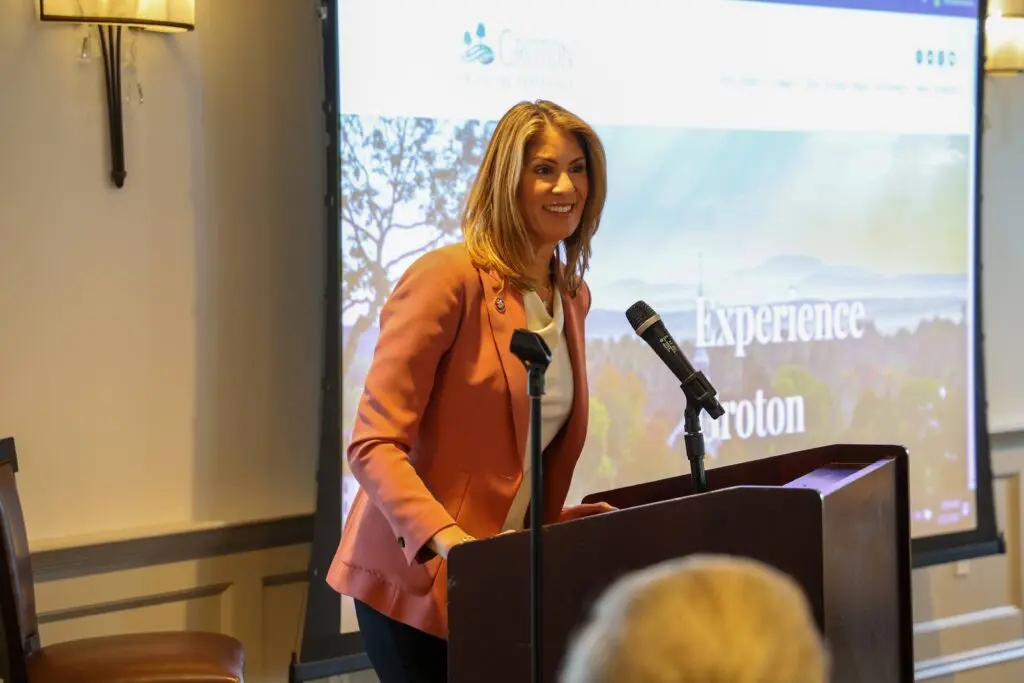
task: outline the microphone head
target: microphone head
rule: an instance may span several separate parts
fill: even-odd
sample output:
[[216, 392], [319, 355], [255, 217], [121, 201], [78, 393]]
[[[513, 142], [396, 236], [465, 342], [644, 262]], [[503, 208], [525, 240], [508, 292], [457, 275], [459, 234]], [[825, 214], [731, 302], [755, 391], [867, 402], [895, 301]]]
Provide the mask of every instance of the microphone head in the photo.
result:
[[627, 309], [626, 314], [627, 319], [634, 331], [640, 334], [639, 328], [652, 318], [658, 315], [645, 301], [641, 300], [636, 302]]

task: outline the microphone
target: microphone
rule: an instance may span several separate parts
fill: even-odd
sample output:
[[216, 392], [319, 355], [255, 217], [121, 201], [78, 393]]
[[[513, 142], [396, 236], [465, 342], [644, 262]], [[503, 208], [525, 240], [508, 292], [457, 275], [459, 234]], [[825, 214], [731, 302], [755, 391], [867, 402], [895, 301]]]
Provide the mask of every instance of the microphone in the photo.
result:
[[679, 380], [686, 399], [684, 414], [684, 443], [687, 457], [690, 463], [691, 479], [695, 491], [699, 494], [708, 490], [704, 464], [705, 446], [699, 417], [702, 409], [714, 419], [721, 417], [725, 411], [716, 397], [717, 392], [701, 371], [697, 371], [681, 351], [656, 312], [643, 301], [637, 301], [625, 311], [627, 319], [637, 335], [646, 341]]
[[637, 301], [625, 311], [627, 319], [637, 335], [646, 341], [679, 380], [689, 403], [692, 402], [697, 410], [704, 410], [715, 420], [725, 413], [716, 396], [717, 392], [701, 371], [695, 370], [666, 328], [659, 315], [644, 301]]

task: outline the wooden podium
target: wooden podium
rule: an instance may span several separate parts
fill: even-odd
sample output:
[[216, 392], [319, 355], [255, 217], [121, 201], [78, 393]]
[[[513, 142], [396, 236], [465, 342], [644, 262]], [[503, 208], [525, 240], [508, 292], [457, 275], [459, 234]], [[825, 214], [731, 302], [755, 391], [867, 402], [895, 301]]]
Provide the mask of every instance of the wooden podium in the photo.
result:
[[[708, 492], [693, 494], [689, 474], [591, 495], [585, 501], [608, 501], [620, 511], [543, 528], [543, 666], [545, 683], [556, 683], [561, 661], [576, 627], [587, 618], [592, 601], [618, 576], [665, 560], [703, 552], [753, 557], [788, 573], [803, 587], [831, 651], [833, 683], [912, 683], [913, 677], [911, 590], [910, 518], [907, 451], [899, 446], [835, 445], [708, 470]], [[528, 683], [530, 679], [530, 566], [528, 533], [517, 533], [455, 547], [449, 557], [449, 683]]]

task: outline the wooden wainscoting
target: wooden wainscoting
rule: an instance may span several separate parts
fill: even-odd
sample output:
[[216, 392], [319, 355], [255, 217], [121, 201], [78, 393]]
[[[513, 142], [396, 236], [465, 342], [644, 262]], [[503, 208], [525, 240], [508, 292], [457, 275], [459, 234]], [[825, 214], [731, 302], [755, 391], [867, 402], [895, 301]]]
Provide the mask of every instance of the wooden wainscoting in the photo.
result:
[[34, 554], [37, 600], [43, 644], [85, 637], [155, 630], [208, 630], [230, 634], [240, 639], [246, 648], [246, 683], [286, 683], [291, 655], [299, 646], [305, 603], [307, 565], [310, 551], [311, 515], [297, 518], [112, 541], [42, 551]]
[[943, 683], [1002, 683], [1006, 681], [1024, 681], [1024, 617], [1021, 610], [1021, 596], [1024, 579], [1021, 560], [1024, 543], [1024, 511], [1022, 507], [1021, 489], [1024, 472], [1024, 430], [995, 434], [993, 438], [994, 495], [999, 528], [1004, 533], [1007, 549], [1006, 555], [966, 561], [917, 570], [913, 577], [917, 679]]

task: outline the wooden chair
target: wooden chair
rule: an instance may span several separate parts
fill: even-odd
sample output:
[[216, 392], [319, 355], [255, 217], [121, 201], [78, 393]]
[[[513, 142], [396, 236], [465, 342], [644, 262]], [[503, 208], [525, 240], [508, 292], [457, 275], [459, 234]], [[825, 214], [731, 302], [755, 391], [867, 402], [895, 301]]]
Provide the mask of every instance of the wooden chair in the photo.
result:
[[15, 479], [18, 467], [13, 437], [0, 440], [0, 564], [0, 619], [7, 671], [2, 680], [12, 683], [243, 683], [244, 647], [235, 639], [222, 634], [198, 632], [161, 632], [87, 638], [45, 646], [40, 642], [31, 563], [26, 530]]

